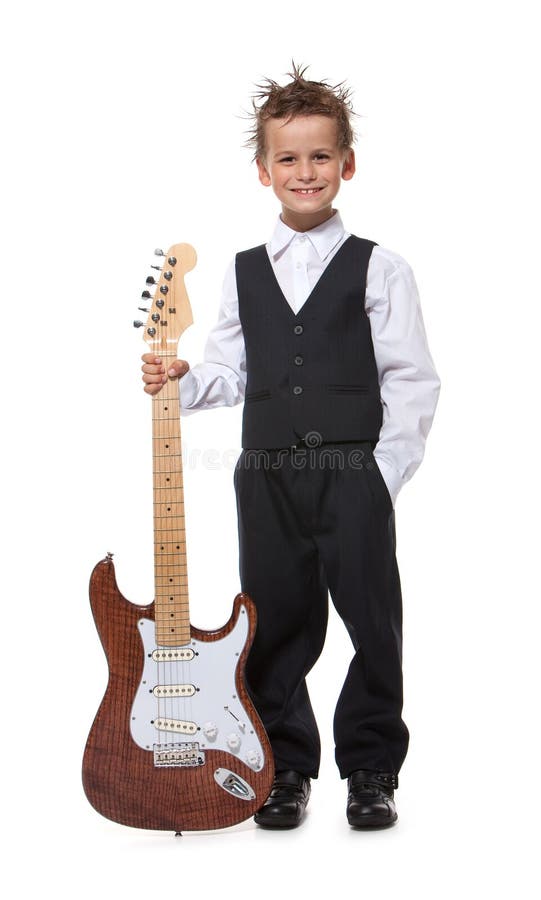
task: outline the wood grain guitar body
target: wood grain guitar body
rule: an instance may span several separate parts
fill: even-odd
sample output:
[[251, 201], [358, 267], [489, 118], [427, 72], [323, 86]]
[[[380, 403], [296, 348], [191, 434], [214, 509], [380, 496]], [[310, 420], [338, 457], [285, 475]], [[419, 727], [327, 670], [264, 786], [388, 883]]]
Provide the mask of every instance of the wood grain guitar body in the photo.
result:
[[158, 647], [155, 643], [154, 603], [145, 607], [128, 603], [117, 587], [113, 561], [109, 556], [95, 566], [90, 583], [91, 607], [109, 665], [109, 683], [89, 735], [83, 759], [83, 786], [89, 802], [104, 816], [124, 825], [151, 829], [180, 831], [222, 828], [246, 819], [263, 804], [271, 789], [274, 772], [272, 752], [266, 733], [243, 683], [243, 671], [256, 626], [255, 606], [249, 596], [240, 592], [235, 598], [231, 619], [218, 631], [203, 631], [192, 627], [190, 643], [177, 647]]

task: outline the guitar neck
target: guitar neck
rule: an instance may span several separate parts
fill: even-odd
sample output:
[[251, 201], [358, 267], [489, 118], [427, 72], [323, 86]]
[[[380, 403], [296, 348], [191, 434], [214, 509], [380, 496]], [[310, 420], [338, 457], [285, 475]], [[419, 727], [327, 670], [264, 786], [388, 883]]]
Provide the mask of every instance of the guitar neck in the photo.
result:
[[[179, 388], [178, 379], [169, 380], [152, 400], [153, 418], [153, 477], [154, 525], [155, 603], [156, 642], [163, 646], [177, 646], [189, 643], [191, 635], [190, 626], [183, 479], [181, 442]], [[168, 354], [161, 352], [165, 367], [169, 364]], [[170, 360], [175, 358], [171, 353]]]

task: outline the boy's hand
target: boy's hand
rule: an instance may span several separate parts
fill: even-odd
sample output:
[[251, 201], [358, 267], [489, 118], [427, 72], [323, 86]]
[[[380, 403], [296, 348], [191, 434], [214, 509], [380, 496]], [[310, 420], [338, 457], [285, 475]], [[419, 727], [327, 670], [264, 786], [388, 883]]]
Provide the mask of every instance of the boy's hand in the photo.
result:
[[190, 367], [188, 362], [184, 360], [176, 360], [171, 363], [166, 374], [164, 365], [161, 359], [153, 354], [144, 354], [142, 358], [144, 365], [141, 367], [143, 374], [142, 378], [145, 384], [144, 391], [152, 395], [157, 394], [169, 378], [178, 378], [184, 375]]

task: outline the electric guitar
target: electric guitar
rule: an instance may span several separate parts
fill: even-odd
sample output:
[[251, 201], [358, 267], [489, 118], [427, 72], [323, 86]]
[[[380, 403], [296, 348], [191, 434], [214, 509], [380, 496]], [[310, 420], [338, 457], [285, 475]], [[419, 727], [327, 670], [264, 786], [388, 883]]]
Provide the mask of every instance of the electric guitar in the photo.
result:
[[[230, 620], [218, 631], [204, 631], [191, 626], [189, 608], [178, 380], [169, 380], [153, 399], [153, 460], [155, 601], [146, 607], [129, 603], [118, 590], [111, 553], [94, 568], [90, 582], [91, 607], [108, 662], [109, 682], [86, 743], [83, 761], [83, 786], [89, 802], [104, 816], [124, 825], [179, 832], [227, 827], [249, 818], [266, 800], [273, 784], [274, 764], [270, 743], [244, 684], [243, 672], [256, 627], [255, 604], [245, 592], [236, 595]], [[147, 323], [134, 322], [144, 328], [145, 342], [166, 366], [177, 356], [178, 338], [193, 320], [183, 275], [195, 267], [196, 253], [189, 244], [176, 244], [165, 254], [155, 251], [162, 259], [159, 278], [146, 279], [156, 290], [142, 293], [150, 306]]]

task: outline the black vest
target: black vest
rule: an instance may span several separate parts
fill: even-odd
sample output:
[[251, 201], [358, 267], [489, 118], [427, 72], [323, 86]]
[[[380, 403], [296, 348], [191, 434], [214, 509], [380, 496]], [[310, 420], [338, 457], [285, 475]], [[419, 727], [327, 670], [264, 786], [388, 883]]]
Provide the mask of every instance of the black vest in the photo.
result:
[[320, 442], [348, 441], [352, 440], [377, 442], [382, 423], [382, 409], [377, 371], [369, 321], [364, 305], [368, 262], [375, 243], [352, 235], [343, 244], [326, 268], [298, 314], [294, 314], [278, 284], [264, 244], [236, 255], [236, 272], [240, 317], [246, 350], [247, 379], [242, 434], [242, 448], [272, 449], [293, 446], [303, 437], [312, 446]]

